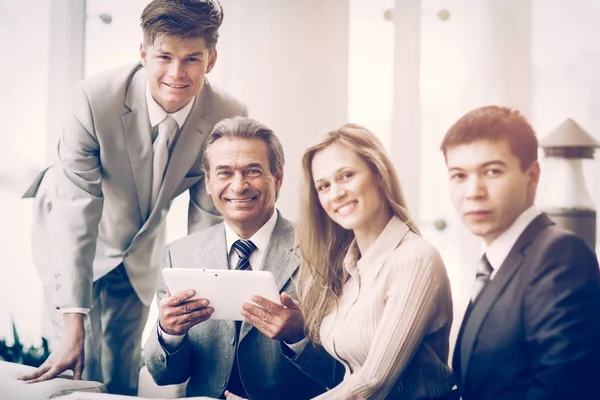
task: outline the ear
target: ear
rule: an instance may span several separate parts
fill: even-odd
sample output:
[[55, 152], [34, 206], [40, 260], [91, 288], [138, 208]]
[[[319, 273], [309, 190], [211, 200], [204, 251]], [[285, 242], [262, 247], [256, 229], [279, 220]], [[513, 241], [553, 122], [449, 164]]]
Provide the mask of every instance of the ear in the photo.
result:
[[212, 196], [210, 184], [210, 177], [209, 173], [205, 173], [205, 185], [206, 193], [211, 196]]
[[534, 201], [540, 177], [540, 166], [538, 161], [534, 161], [532, 165], [527, 169], [526, 173], [528, 177], [528, 186], [529, 192], [532, 197]]
[[280, 190], [281, 187], [283, 182], [283, 172], [279, 172], [274, 175], [275, 181], [275, 188], [277, 191]]
[[539, 182], [541, 170], [540, 172], [540, 166], [538, 161], [534, 161], [530, 167], [528, 169], [527, 174], [531, 183], [535, 184], [536, 187], [538, 183]]
[[216, 47], [210, 51], [209, 59], [206, 73], [209, 73], [213, 68], [216, 63], [217, 57], [217, 51]]
[[145, 68], [147, 64], [146, 56], [147, 58], [147, 50], [144, 43], [142, 43], [144, 42], [140, 43], [140, 57], [141, 63]]

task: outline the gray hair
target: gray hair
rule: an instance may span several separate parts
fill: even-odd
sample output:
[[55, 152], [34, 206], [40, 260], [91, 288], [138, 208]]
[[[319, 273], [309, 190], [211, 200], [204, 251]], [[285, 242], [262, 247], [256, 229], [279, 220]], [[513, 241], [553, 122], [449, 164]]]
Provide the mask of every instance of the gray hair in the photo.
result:
[[256, 120], [249, 118], [240, 116], [236, 116], [221, 121], [215, 125], [204, 145], [202, 161], [202, 169], [207, 176], [210, 170], [210, 161], [208, 157], [207, 150], [213, 143], [222, 138], [231, 139], [259, 139], [265, 142], [268, 147], [270, 170], [273, 175], [282, 175], [285, 162], [285, 158], [282, 145], [278, 138], [273, 131], [265, 125]]

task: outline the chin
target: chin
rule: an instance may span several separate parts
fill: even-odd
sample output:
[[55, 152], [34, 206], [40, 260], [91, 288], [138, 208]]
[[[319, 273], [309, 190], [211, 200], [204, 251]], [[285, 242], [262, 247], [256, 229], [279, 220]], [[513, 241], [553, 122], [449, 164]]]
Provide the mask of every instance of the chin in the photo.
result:
[[355, 229], [358, 225], [356, 221], [343, 218], [342, 219], [338, 218], [336, 221], [337, 224], [343, 228], [347, 230], [351, 230]]
[[470, 229], [471, 233], [480, 238], [484, 239], [490, 235], [490, 229], [486, 229], [480, 228], [475, 227], [474, 229]]

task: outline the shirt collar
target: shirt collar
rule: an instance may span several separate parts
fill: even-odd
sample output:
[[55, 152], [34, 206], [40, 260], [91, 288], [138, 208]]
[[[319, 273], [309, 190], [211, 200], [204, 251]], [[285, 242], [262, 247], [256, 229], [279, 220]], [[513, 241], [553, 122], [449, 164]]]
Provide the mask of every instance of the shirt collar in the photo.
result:
[[506, 231], [499, 235], [486, 249], [484, 245], [486, 256], [495, 273], [501, 267], [509, 253], [521, 235], [527, 227], [540, 213], [535, 206], [531, 206], [520, 215]]
[[150, 123], [153, 128], [165, 119], [169, 115], [174, 118], [178, 125], [178, 128], [181, 128], [185, 122], [190, 112], [195, 100], [195, 96], [181, 109], [173, 113], [167, 113], [156, 101], [151, 94], [149, 84], [146, 82], [146, 99], [149, 115]]
[[[361, 256], [358, 246], [355, 238], [351, 244], [344, 261], [344, 267], [352, 276], [357, 269], [364, 269], [366, 273], [371, 273], [375, 274], [380, 268], [387, 257], [403, 240], [406, 235], [409, 231], [409, 227], [396, 216], [393, 216], [386, 226], [366, 252]], [[361, 275], [365, 274], [361, 271]], [[363, 265], [368, 267], [364, 268]]]
[[[256, 245], [258, 251], [264, 252], [266, 249], [276, 224], [277, 218], [277, 212], [278, 211], [274, 210], [273, 214], [267, 222], [249, 239]], [[235, 231], [224, 221], [225, 232], [226, 236], [226, 242], [229, 255], [230, 254], [233, 243], [239, 239], [241, 239]]]

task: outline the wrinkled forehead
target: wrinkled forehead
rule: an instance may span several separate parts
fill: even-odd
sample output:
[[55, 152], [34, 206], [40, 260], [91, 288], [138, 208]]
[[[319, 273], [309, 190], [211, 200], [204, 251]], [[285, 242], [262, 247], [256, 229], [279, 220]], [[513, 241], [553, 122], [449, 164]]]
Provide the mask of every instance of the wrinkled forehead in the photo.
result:
[[220, 138], [207, 147], [206, 154], [210, 162], [210, 168], [213, 169], [223, 168], [236, 169], [248, 168], [253, 166], [265, 169], [269, 169], [269, 163], [268, 148], [265, 142], [260, 139], [250, 139], [238, 138], [234, 139], [226, 138]]

